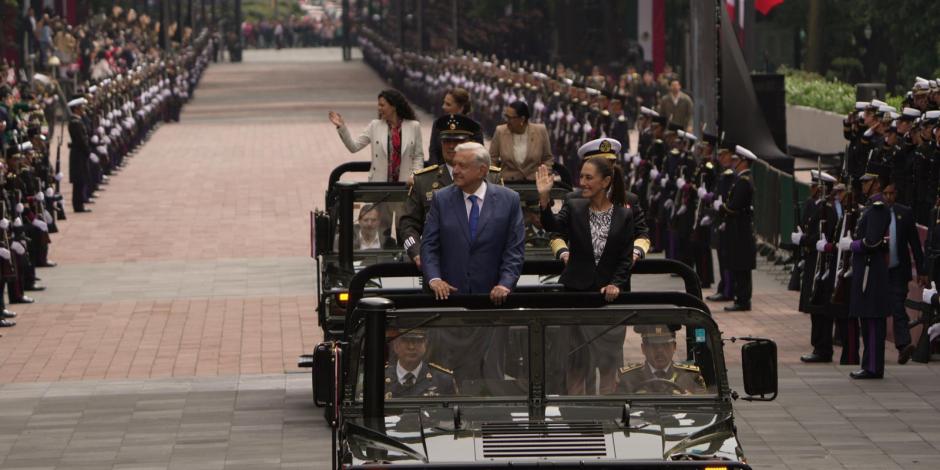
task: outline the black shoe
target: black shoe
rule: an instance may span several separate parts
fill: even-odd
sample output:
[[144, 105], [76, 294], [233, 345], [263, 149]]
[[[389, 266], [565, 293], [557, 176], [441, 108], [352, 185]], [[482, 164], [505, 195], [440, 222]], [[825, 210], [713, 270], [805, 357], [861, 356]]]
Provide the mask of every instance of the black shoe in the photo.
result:
[[859, 380], [866, 379], [880, 379], [884, 378], [882, 374], [876, 374], [863, 369], [852, 372], [848, 375], [853, 379]]
[[16, 325], [16, 322], [12, 320], [2, 319], [0, 319], [0, 327], [11, 327]]
[[911, 358], [915, 350], [915, 346], [912, 344], [908, 344], [908, 345], [900, 349], [898, 355], [898, 364], [906, 364]]
[[47, 288], [45, 286], [39, 285], [33, 284], [35, 285], [25, 287], [24, 290], [27, 291], [43, 291]]
[[37, 267], [43, 267], [47, 268], [56, 267], [57, 265], [57, 263], [53, 261], [48, 261], [48, 259], [45, 263], [37, 265]]
[[79, 210], [73, 210], [74, 213], [91, 213], [92, 211], [91, 209], [87, 208]]
[[17, 313], [4, 309], [0, 313], [0, 318], [13, 318], [17, 317]]
[[806, 354], [801, 356], [800, 360], [805, 363], [828, 363], [832, 362], [832, 358], [819, 355], [815, 353]]
[[24, 295], [19, 299], [10, 302], [10, 303], [19, 304], [28, 304], [33, 303], [36, 301], [32, 298]]
[[752, 310], [750, 305], [745, 305], [736, 303], [730, 306], [726, 306], [723, 311], [731, 312], [735, 312], [748, 311]]
[[726, 296], [722, 293], [717, 293], [706, 297], [707, 300], [717, 302], [732, 301], [733, 299], [732, 297]]

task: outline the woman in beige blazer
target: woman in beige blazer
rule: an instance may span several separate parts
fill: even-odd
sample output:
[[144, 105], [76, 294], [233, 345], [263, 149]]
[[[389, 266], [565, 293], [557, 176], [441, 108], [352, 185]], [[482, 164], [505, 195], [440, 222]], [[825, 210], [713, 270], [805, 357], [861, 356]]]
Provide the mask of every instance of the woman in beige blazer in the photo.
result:
[[[369, 182], [386, 182], [390, 180], [401, 182], [411, 182], [413, 173], [423, 168], [424, 160], [421, 128], [413, 110], [401, 93], [395, 90], [384, 90], [378, 96], [378, 119], [373, 120], [357, 138], [352, 137], [341, 115], [333, 111], [329, 112], [329, 119], [336, 126], [339, 135], [348, 150], [354, 153], [371, 144], [372, 160]], [[397, 154], [397, 172], [389, 165]]]
[[548, 133], [544, 125], [529, 122], [529, 110], [527, 104], [521, 101], [515, 101], [505, 108], [504, 113], [506, 124], [499, 125], [496, 129], [489, 150], [494, 164], [500, 166], [504, 182], [535, 181], [538, 167], [543, 164], [551, 168], [553, 161]]

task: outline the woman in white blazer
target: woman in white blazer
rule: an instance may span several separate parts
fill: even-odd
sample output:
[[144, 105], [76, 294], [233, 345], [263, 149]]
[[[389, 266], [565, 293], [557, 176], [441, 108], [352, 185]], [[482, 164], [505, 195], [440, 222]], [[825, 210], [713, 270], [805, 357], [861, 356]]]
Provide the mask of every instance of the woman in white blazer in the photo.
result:
[[[390, 180], [410, 183], [414, 172], [424, 167], [424, 160], [421, 128], [412, 108], [403, 95], [395, 90], [384, 90], [378, 96], [378, 119], [371, 121], [367, 128], [356, 138], [352, 137], [341, 115], [330, 110], [329, 119], [337, 128], [340, 137], [350, 152], [354, 153], [371, 144], [372, 160], [369, 182], [386, 182]], [[398, 158], [398, 170], [394, 172], [394, 165], [390, 166], [396, 154]]]

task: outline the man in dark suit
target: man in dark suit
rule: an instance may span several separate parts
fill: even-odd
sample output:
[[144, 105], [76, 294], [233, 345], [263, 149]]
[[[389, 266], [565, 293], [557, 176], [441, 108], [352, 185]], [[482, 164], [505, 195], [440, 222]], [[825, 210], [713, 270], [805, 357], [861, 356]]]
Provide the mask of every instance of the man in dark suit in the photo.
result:
[[470, 293], [488, 293], [495, 304], [500, 305], [515, 286], [520, 276], [524, 257], [525, 232], [519, 195], [515, 191], [484, 182], [490, 166], [489, 154], [483, 146], [474, 141], [458, 145], [454, 162], [453, 177], [455, 183], [434, 193], [422, 236], [421, 256], [423, 273], [438, 299], [446, 299], [451, 292]]
[[904, 364], [909, 361], [914, 350], [908, 325], [910, 321], [904, 304], [908, 291], [908, 284], [912, 279], [911, 252], [913, 252], [920, 285], [925, 287], [929, 284], [924, 270], [923, 253], [911, 208], [896, 203], [897, 191], [895, 184], [891, 183], [884, 188], [882, 195], [892, 215], [888, 236], [889, 240], [889, 286], [891, 301], [891, 314], [893, 318], [894, 343], [898, 351], [898, 364]]

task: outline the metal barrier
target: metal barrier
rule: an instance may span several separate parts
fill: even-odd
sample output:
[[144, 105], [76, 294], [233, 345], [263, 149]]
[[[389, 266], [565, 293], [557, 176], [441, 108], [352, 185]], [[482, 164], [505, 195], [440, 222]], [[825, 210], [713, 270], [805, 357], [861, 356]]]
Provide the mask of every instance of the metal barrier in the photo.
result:
[[[790, 247], [790, 233], [794, 231], [797, 222], [794, 218], [794, 204], [799, 205], [809, 197], [810, 189], [808, 184], [795, 181], [794, 176], [783, 172], [771, 166], [763, 160], [759, 160], [752, 165], [753, 184], [755, 189], [754, 204], [754, 228], [758, 239], [777, 249]], [[794, 189], [797, 195], [794, 199]]]

